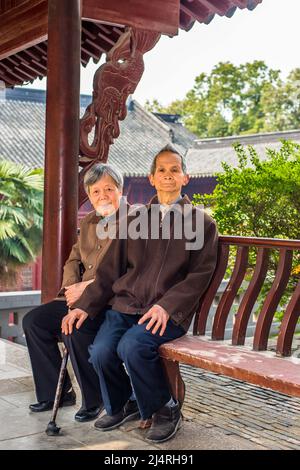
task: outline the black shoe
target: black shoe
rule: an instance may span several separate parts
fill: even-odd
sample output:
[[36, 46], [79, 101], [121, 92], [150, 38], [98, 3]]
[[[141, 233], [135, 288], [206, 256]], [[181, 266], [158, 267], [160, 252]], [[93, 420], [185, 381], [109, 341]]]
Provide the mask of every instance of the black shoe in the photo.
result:
[[75, 420], [79, 422], [85, 422], [90, 421], [96, 419], [103, 409], [103, 405], [101, 405], [101, 406], [89, 408], [90, 409], [83, 409], [81, 408], [75, 415]]
[[[42, 401], [34, 404], [30, 404], [29, 407], [31, 411], [36, 412], [42, 412], [50, 410], [52, 410], [54, 405], [54, 401]], [[71, 391], [66, 393], [61, 400], [60, 403], [59, 407], [70, 406], [71, 406], [75, 405], [76, 401], [76, 395], [75, 393], [72, 389]]]
[[128, 401], [120, 412], [116, 414], [111, 416], [107, 415], [107, 414], [97, 420], [94, 425], [98, 430], [104, 431], [108, 431], [114, 429], [118, 427], [125, 422], [131, 420], [140, 418], [140, 413], [136, 401]]
[[150, 442], [159, 443], [164, 442], [170, 439], [175, 435], [181, 424], [182, 418], [180, 410], [180, 405], [178, 401], [174, 406], [165, 406], [152, 415], [152, 424], [146, 436], [146, 440]]

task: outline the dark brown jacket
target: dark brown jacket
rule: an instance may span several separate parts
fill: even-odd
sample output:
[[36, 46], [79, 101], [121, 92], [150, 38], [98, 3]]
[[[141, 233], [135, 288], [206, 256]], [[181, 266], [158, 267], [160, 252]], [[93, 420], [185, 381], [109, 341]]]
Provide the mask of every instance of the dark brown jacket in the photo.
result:
[[96, 228], [101, 218], [101, 217], [97, 215], [95, 210], [85, 216], [80, 222], [80, 233], [77, 241], [73, 246], [69, 257], [64, 266], [62, 284], [59, 293], [60, 297], [64, 292], [64, 287], [83, 281], [87, 281], [95, 278], [97, 266], [102, 260], [108, 248], [111, 241], [109, 238], [99, 240], [96, 233]]
[[[217, 259], [218, 234], [215, 222], [208, 214], [204, 213], [204, 228], [199, 226], [199, 230], [204, 230], [204, 247], [197, 250], [185, 250], [186, 238], [174, 239], [172, 229], [170, 239], [147, 240], [141, 239], [113, 240], [102, 262], [97, 268], [95, 281], [88, 286], [73, 307], [83, 309], [92, 319], [103, 310], [112, 296], [112, 308], [123, 313], [143, 315], [147, 310], [155, 304], [162, 306], [168, 313], [173, 321], [181, 326], [187, 331], [198, 306], [200, 298], [207, 288], [215, 268]], [[186, 196], [178, 203], [182, 205], [189, 204], [192, 211], [193, 222], [195, 222], [196, 207], [191, 206], [190, 200]], [[123, 268], [120, 261], [124, 256], [125, 251], [127, 259], [127, 269]], [[151, 209], [149, 204], [148, 213], [149, 221]], [[157, 199], [153, 199], [150, 203], [157, 203]], [[129, 218], [129, 222], [135, 218]]]

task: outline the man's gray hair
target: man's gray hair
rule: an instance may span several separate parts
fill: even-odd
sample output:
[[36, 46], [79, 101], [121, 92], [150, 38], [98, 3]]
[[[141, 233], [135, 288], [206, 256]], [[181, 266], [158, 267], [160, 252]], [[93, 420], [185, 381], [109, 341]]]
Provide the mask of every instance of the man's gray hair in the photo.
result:
[[111, 177], [119, 190], [123, 189], [124, 182], [123, 177], [120, 171], [108, 164], [96, 163], [88, 170], [84, 177], [84, 187], [87, 194], [89, 194], [89, 187], [97, 182], [102, 179], [102, 177], [107, 175]]
[[150, 171], [152, 175], [154, 175], [156, 168], [156, 161], [159, 155], [160, 155], [163, 153], [168, 152], [173, 153], [177, 155], [181, 158], [181, 162], [182, 168], [184, 174], [187, 174], [187, 169], [185, 159], [183, 155], [173, 146], [171, 144], [167, 144], [156, 154], [152, 162]]

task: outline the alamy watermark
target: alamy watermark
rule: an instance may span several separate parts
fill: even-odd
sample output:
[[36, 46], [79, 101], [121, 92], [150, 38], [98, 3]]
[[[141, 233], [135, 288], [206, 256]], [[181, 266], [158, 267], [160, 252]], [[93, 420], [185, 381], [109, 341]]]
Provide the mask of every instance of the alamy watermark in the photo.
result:
[[204, 213], [203, 206], [197, 206], [195, 207], [190, 204], [181, 204], [177, 203], [170, 206], [170, 209], [166, 211], [164, 215], [161, 214], [161, 208], [160, 204], [152, 204], [149, 206], [138, 204], [133, 205], [128, 209], [126, 197], [122, 196], [118, 214], [118, 224], [116, 213], [107, 218], [101, 219], [97, 225], [96, 231], [98, 239], [104, 239], [108, 238], [113, 239], [117, 238], [121, 239], [125, 239], [129, 238], [133, 240], [142, 239], [146, 240], [150, 239], [154, 240], [163, 239], [185, 240], [185, 250], [198, 250], [202, 248], [204, 244]]

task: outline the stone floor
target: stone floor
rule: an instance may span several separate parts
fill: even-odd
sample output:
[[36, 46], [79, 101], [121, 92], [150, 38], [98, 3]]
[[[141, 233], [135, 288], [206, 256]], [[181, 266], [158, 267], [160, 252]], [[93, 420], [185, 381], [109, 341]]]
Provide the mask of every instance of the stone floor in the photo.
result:
[[[29, 413], [28, 404], [35, 400], [32, 380], [29, 367], [26, 348], [0, 340], [0, 450], [36, 449], [125, 450], [155, 450], [238, 449], [300, 449], [300, 400], [218, 375], [205, 372], [188, 366], [181, 368], [187, 387], [187, 393], [183, 413], [185, 418], [182, 426], [174, 439], [159, 445], [152, 445], [143, 440], [147, 431], [139, 429], [137, 421], [128, 423], [116, 430], [104, 433], [99, 432], [93, 427], [93, 423], [76, 423], [73, 418], [78, 406], [60, 409], [56, 423], [62, 428], [59, 437], [48, 437], [44, 432], [52, 412], [46, 412], [41, 414]], [[78, 387], [76, 391], [79, 396]]]

